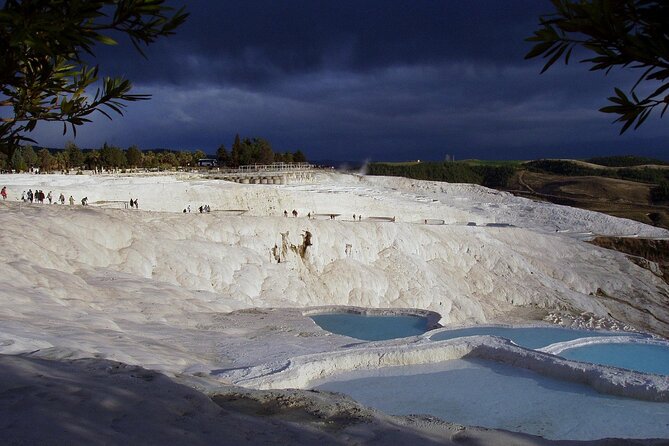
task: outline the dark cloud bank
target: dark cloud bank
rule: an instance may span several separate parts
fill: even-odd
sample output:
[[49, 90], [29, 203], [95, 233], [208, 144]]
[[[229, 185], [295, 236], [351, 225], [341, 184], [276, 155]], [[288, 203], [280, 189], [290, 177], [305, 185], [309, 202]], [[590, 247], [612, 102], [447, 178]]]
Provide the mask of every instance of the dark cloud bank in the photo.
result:
[[[530, 45], [523, 40], [534, 31], [540, 15], [551, 10], [548, 0], [479, 0], [474, 2], [383, 0], [349, 1], [231, 1], [213, 2], [201, 0], [187, 3], [191, 18], [177, 34], [150, 47], [145, 61], [126, 44], [98, 52], [98, 63], [109, 74], [126, 76], [135, 82], [137, 92], [151, 92], [153, 100], [129, 106], [126, 116], [109, 121], [101, 118], [80, 130], [76, 142], [83, 147], [98, 147], [105, 141], [123, 146], [137, 143], [142, 148], [204, 149], [211, 153], [222, 143], [229, 147], [235, 134], [266, 137], [277, 150], [302, 150], [312, 159], [373, 160], [442, 159], [449, 153], [459, 158], [522, 159], [545, 157], [585, 157], [604, 154], [637, 154], [665, 158], [665, 122], [653, 118], [639, 130], [620, 137], [609, 116], [596, 112], [615, 86], [630, 87], [635, 73], [617, 72], [605, 77], [575, 63], [539, 75], [541, 62], [522, 60]], [[40, 144], [61, 145], [72, 136], [61, 137], [61, 127], [43, 125], [37, 134]]]

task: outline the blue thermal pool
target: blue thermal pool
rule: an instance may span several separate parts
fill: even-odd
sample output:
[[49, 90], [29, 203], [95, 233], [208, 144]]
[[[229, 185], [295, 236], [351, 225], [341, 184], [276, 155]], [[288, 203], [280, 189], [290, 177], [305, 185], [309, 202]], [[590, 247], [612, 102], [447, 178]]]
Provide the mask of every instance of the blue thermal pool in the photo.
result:
[[362, 403], [394, 415], [429, 414], [456, 423], [517, 431], [542, 436], [547, 439], [588, 440], [611, 437], [624, 438], [669, 438], [669, 403], [649, 402], [602, 394], [585, 385], [548, 378], [530, 371], [489, 361], [468, 359], [447, 361], [437, 364], [391, 367], [373, 370], [362, 370], [350, 372], [312, 383], [312, 388], [345, 393]]
[[557, 354], [566, 359], [613, 366], [649, 373], [669, 375], [669, 345], [626, 343], [597, 343], [567, 349]]
[[622, 334], [604, 331], [585, 330], [581, 330], [553, 327], [524, 327], [520, 328], [506, 327], [493, 327], [472, 327], [459, 329], [449, 330], [434, 334], [431, 339], [435, 341], [454, 339], [462, 337], [484, 335], [502, 337], [510, 340], [520, 346], [533, 349], [539, 349], [555, 343], [564, 342], [582, 338], [592, 337], [615, 336], [619, 336]]
[[371, 316], [347, 313], [329, 313], [309, 316], [322, 328], [330, 332], [358, 339], [371, 341], [392, 339], [420, 335], [427, 331], [427, 318], [419, 316], [404, 315], [400, 316]]

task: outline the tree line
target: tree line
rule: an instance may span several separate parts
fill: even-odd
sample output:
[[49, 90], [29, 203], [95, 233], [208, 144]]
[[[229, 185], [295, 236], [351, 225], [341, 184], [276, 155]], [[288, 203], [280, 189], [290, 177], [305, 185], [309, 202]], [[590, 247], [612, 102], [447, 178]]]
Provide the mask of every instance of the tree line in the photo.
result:
[[389, 163], [369, 163], [368, 168], [368, 174], [373, 175], [399, 176], [421, 180], [479, 184], [488, 187], [506, 187], [509, 180], [514, 174], [516, 170], [513, 166], [505, 165], [474, 165], [464, 162], [420, 162], [416, 163], [393, 164]]
[[615, 156], [597, 157], [586, 159], [585, 161], [590, 163], [608, 167], [630, 167], [646, 165], [669, 165], [669, 162], [653, 158], [630, 155], [624, 155], [622, 156]]
[[[10, 155], [0, 152], [0, 170], [12, 170], [20, 172], [36, 168], [43, 172], [62, 171], [72, 169], [90, 169], [88, 170], [139, 168], [167, 170], [175, 168], [197, 166], [199, 160], [210, 158], [203, 150], [189, 151], [160, 150], [152, 151], [143, 151], [134, 145], [126, 149], [105, 143], [100, 149], [82, 149], [70, 142], [62, 149], [34, 148], [30, 145], [20, 146], [14, 149]], [[270, 143], [262, 138], [241, 138], [237, 135], [229, 153], [222, 144], [217, 151], [216, 158], [220, 167], [235, 167], [248, 164], [270, 164], [274, 162], [307, 162], [306, 156], [300, 151], [277, 153], [273, 151]]]
[[224, 145], [219, 146], [216, 156], [219, 166], [238, 167], [242, 165], [259, 164], [271, 164], [275, 162], [284, 162], [288, 163], [299, 162], [308, 162], [306, 157], [299, 149], [295, 152], [274, 152], [270, 143], [265, 139], [256, 137], [252, 138], [242, 138], [237, 134], [231, 147], [230, 153], [228, 152]]
[[627, 167], [622, 167], [607, 169], [594, 168], [569, 161], [544, 159], [528, 162], [523, 165], [530, 171], [567, 176], [596, 176], [620, 179], [646, 183], [657, 184], [663, 181], [669, 181], [669, 169], [662, 169], [646, 167], [637, 168]]

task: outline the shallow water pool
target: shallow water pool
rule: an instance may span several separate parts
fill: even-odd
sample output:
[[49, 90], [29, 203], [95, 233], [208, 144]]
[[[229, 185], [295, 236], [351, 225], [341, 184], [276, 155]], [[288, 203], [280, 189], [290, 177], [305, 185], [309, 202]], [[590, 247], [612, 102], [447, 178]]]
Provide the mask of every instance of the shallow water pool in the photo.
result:
[[368, 341], [385, 340], [420, 335], [427, 331], [427, 318], [419, 316], [404, 315], [384, 316], [371, 316], [348, 313], [329, 313], [309, 316], [322, 328], [333, 333]]
[[620, 336], [622, 333], [616, 333], [603, 331], [587, 330], [579, 330], [555, 327], [496, 327], [473, 327], [443, 331], [432, 336], [431, 339], [435, 341], [452, 339], [469, 336], [485, 335], [496, 336], [506, 338], [523, 347], [534, 349], [542, 348], [555, 343], [569, 341], [581, 338], [591, 337], [614, 336]]
[[437, 364], [396, 367], [352, 372], [330, 378], [329, 382], [313, 382], [314, 388], [345, 393], [362, 403], [394, 415], [429, 414], [457, 423], [523, 432], [552, 439], [588, 440], [608, 437], [629, 438], [669, 438], [669, 403], [655, 403], [600, 394], [588, 386], [548, 378], [527, 370], [484, 360], [452, 360]]
[[567, 359], [605, 365], [609, 365], [642, 372], [658, 374], [669, 375], [669, 345], [629, 343], [598, 343], [569, 348], [557, 354]]

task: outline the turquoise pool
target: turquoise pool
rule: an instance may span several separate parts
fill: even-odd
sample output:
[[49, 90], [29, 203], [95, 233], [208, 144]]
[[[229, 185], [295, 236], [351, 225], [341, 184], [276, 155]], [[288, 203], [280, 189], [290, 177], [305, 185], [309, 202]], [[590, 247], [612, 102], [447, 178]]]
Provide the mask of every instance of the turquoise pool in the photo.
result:
[[429, 414], [457, 423], [524, 432], [556, 440], [589, 440], [605, 438], [669, 438], [669, 403], [649, 402], [601, 394], [587, 386], [546, 377], [527, 370], [484, 360], [452, 360], [436, 364], [404, 366], [349, 372], [312, 383], [312, 388], [345, 393], [362, 403], [394, 415]]
[[542, 348], [555, 343], [569, 341], [581, 338], [609, 336], [621, 336], [622, 333], [588, 330], [579, 330], [555, 327], [496, 327], [473, 327], [443, 331], [432, 336], [431, 339], [435, 341], [452, 339], [470, 336], [485, 335], [496, 336], [506, 338], [523, 347], [534, 349]]
[[331, 313], [327, 314], [310, 315], [315, 323], [325, 330], [338, 334], [369, 341], [385, 340], [420, 335], [427, 331], [427, 318], [419, 316], [404, 315], [400, 316], [371, 316], [347, 313]]
[[669, 375], [669, 345], [630, 343], [597, 343], [567, 349], [557, 354], [566, 359], [619, 367], [642, 372], [665, 375]]

